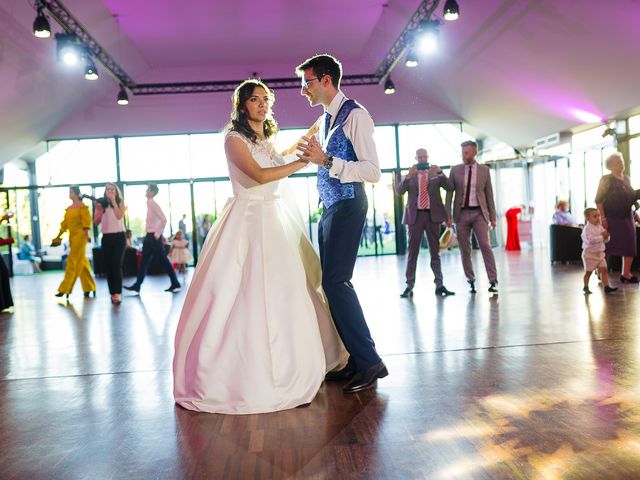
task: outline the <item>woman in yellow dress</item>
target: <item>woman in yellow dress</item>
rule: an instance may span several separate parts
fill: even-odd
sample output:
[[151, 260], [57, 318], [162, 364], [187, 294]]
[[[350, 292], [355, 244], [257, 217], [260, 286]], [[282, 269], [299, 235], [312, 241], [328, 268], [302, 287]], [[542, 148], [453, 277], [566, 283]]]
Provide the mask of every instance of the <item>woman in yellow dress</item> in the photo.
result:
[[52, 241], [53, 245], [60, 244], [62, 234], [68, 230], [69, 234], [70, 251], [68, 256], [64, 278], [60, 285], [56, 297], [69, 296], [78, 277], [80, 278], [85, 297], [96, 296], [96, 284], [86, 254], [86, 244], [90, 242], [89, 231], [92, 222], [89, 208], [83, 203], [79, 187], [71, 186], [69, 190], [69, 197], [73, 202], [66, 210], [58, 235]]

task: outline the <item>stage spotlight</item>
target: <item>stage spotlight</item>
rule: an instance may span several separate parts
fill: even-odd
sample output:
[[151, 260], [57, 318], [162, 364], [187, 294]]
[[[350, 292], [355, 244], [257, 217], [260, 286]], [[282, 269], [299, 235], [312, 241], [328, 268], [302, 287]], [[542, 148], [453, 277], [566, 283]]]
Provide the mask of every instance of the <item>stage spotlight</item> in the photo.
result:
[[117, 101], [118, 105], [122, 105], [123, 106], [128, 105], [129, 102], [127, 93], [124, 86], [122, 85], [121, 84], [120, 90], [117, 97]]
[[436, 20], [426, 20], [420, 24], [417, 42], [421, 53], [426, 54], [431, 54], [438, 50], [439, 44], [439, 22]]
[[384, 93], [388, 95], [393, 94], [396, 92], [394, 84], [392, 81], [390, 75], [386, 80], [384, 86]]
[[49, 22], [43, 12], [42, 7], [39, 7], [37, 11], [37, 15], [34, 21], [33, 26], [33, 33], [35, 37], [40, 38], [49, 38], [51, 35], [51, 28]]
[[58, 32], [55, 36], [56, 39], [57, 53], [58, 60], [63, 62], [68, 65], [72, 66], [78, 64], [84, 53], [84, 48], [74, 33], [69, 33], [63, 34]]
[[85, 78], [88, 80], [96, 80], [99, 78], [98, 73], [98, 71], [95, 63], [92, 58], [88, 56], [85, 61], [86, 65], [85, 66]]
[[456, 21], [459, 17], [459, 6], [456, 0], [447, 0], [444, 6], [443, 12], [443, 16], [446, 21]]
[[418, 65], [418, 61], [416, 52], [414, 46], [410, 46], [408, 50], [405, 62], [406, 67], [415, 67]]

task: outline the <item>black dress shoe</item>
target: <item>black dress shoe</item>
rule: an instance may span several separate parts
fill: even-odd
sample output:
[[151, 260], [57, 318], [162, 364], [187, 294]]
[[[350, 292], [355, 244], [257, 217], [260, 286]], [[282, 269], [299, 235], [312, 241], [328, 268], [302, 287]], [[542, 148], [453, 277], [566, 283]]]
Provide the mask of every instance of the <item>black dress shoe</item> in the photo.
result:
[[446, 296], [455, 295], [455, 292], [449, 291], [446, 287], [442, 286], [443, 287], [436, 288], [435, 293], [436, 295], [441, 296]]
[[618, 288], [616, 287], [611, 287], [607, 285], [605, 285], [604, 290], [605, 293], [611, 293], [618, 290]]
[[124, 289], [130, 291], [132, 291], [138, 293], [140, 292], [140, 286], [136, 284], [132, 284], [134, 285], [127, 286], [123, 286]]
[[383, 378], [388, 375], [388, 371], [384, 363], [382, 361], [377, 364], [364, 371], [357, 372], [354, 376], [351, 382], [343, 387], [343, 393], [348, 394], [354, 393], [371, 388], [375, 385], [378, 378]]
[[401, 298], [405, 298], [412, 297], [413, 295], [413, 288], [409, 287], [407, 287], [400, 296]]
[[468, 281], [469, 285], [469, 293], [471, 293], [473, 294], [477, 292], [475, 288], [475, 283], [472, 281]]
[[325, 376], [325, 381], [342, 381], [351, 380], [356, 373], [355, 366], [349, 363], [341, 369], [328, 372]]
[[171, 285], [169, 288], [165, 289], [165, 292], [170, 292], [172, 293], [177, 292], [181, 290], [181, 286], [178, 282], [178, 284]]
[[490, 282], [490, 288], [489, 286], [488, 292], [493, 293], [498, 293], [497, 285], [496, 282], [492, 282], [491, 284]]
[[67, 300], [69, 298], [69, 294], [68, 293], [66, 294], [62, 292], [58, 292], [54, 295], [59, 298], [62, 297], [66, 295]]
[[586, 295], [592, 294], [592, 293], [589, 288], [588, 286], [584, 286], [583, 289], [583, 293]]

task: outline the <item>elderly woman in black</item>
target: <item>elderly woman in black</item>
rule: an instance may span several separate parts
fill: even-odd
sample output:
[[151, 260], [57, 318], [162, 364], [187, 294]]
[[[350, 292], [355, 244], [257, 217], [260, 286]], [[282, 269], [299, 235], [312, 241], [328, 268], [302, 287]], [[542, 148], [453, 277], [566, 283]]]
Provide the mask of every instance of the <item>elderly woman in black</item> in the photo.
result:
[[610, 240], [606, 245], [606, 256], [622, 256], [622, 271], [620, 279], [622, 283], [638, 283], [638, 277], [631, 275], [631, 266], [636, 253], [636, 232], [632, 209], [635, 202], [635, 193], [631, 185], [629, 177], [624, 175], [625, 164], [621, 153], [615, 152], [606, 159], [605, 166], [611, 173], [602, 177], [599, 184], [595, 200], [598, 209], [601, 215], [603, 227], [610, 232]]

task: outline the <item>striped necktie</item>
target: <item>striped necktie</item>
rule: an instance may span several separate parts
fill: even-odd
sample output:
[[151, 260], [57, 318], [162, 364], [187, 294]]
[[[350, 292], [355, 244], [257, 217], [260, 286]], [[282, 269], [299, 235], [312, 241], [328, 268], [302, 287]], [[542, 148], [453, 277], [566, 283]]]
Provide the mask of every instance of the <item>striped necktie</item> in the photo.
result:
[[428, 181], [427, 172], [423, 170], [418, 172], [418, 184], [419, 188], [418, 201], [418, 209], [422, 210], [430, 208], [430, 201], [428, 193]]

